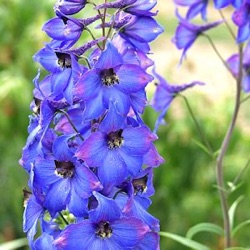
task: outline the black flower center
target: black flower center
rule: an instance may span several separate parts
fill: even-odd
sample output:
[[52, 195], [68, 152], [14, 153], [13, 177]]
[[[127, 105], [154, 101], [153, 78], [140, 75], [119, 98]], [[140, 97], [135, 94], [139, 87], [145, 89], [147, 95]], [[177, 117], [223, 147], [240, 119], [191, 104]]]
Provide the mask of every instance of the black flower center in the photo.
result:
[[117, 75], [115, 73], [113, 69], [114, 68], [108, 68], [110, 69], [105, 69], [101, 71], [101, 77], [103, 84], [107, 86], [111, 86], [115, 84], [119, 84], [119, 79]]
[[115, 132], [110, 132], [108, 135], [108, 143], [107, 141], [108, 147], [109, 149], [113, 149], [118, 148], [123, 144], [122, 129], [119, 130]]
[[133, 179], [132, 182], [132, 184], [134, 188], [134, 193], [136, 194], [146, 192], [147, 188], [147, 185], [148, 175], [144, 175], [146, 176], [137, 179]]
[[35, 97], [34, 98], [34, 102], [35, 106], [33, 108], [33, 112], [38, 115], [39, 113], [40, 115], [40, 112], [41, 100]]
[[98, 237], [103, 238], [110, 238], [112, 234], [112, 228], [110, 226], [109, 222], [100, 222], [97, 227], [96, 234]]
[[59, 66], [63, 68], [71, 68], [71, 59], [70, 55], [65, 53], [55, 52], [57, 56], [58, 60], [58, 62], [57, 60]]
[[55, 160], [56, 174], [61, 177], [64, 178], [69, 178], [73, 176], [74, 172], [74, 166], [72, 162], [60, 162]]

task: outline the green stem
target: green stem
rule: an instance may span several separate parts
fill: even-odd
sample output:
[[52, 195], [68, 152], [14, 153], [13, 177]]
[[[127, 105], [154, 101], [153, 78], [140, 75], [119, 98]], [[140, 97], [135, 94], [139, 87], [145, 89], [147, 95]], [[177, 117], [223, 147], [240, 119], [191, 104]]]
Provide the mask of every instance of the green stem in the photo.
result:
[[227, 63], [223, 58], [217, 48], [212, 40], [208, 35], [203, 33], [202, 35], [207, 38], [209, 42], [216, 54], [219, 58], [228, 71], [230, 72], [233, 77], [233, 78], [237, 80], [236, 77], [235, 77], [230, 69], [229, 65]]
[[219, 12], [227, 28], [234, 40], [235, 42], [236, 38], [236, 37], [233, 31], [224, 15], [221, 9], [220, 8]]
[[217, 186], [221, 188], [218, 189], [220, 199], [223, 217], [224, 226], [225, 238], [225, 247], [230, 247], [231, 245], [231, 238], [230, 223], [228, 211], [228, 203], [226, 194], [223, 190], [225, 187], [224, 182], [224, 178], [223, 161], [228, 148], [229, 143], [231, 139], [233, 131], [234, 130], [240, 106], [241, 83], [242, 79], [242, 60], [243, 56], [242, 51], [242, 47], [240, 44], [239, 49], [239, 58], [240, 56], [239, 62], [240, 60], [239, 67], [239, 74], [237, 78], [236, 84], [236, 88], [235, 105], [231, 121], [228, 128], [225, 136], [222, 143], [220, 152], [217, 158], [216, 167], [216, 172]]
[[233, 184], [235, 187], [243, 175], [244, 173], [250, 165], [250, 157], [245, 165], [240, 171], [233, 181]]
[[60, 112], [64, 114], [71, 125], [74, 130], [77, 134], [77, 136], [78, 134], [80, 138], [84, 141], [84, 139], [80, 133], [77, 129], [74, 124], [71, 120], [67, 112], [63, 110], [59, 110]]
[[59, 212], [60, 216], [66, 225], [69, 225], [69, 222], [66, 220], [61, 212]]
[[185, 103], [190, 114], [193, 121], [194, 121], [195, 125], [200, 137], [208, 150], [209, 154], [213, 159], [214, 157], [213, 151], [211, 147], [211, 146], [203, 132], [203, 131], [193, 112], [188, 100], [184, 95], [180, 94], [177, 94], [182, 97], [185, 102]]

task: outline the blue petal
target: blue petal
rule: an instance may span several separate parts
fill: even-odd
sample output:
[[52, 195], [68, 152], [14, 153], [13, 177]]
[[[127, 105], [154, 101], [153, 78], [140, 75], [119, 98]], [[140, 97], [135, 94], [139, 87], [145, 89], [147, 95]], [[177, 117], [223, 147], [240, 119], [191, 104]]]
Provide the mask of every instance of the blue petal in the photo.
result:
[[119, 84], [115, 86], [121, 91], [125, 93], [133, 93], [138, 91], [144, 88], [149, 82], [153, 80], [153, 77], [145, 72], [146, 71], [139, 66], [132, 64], [128, 64], [126, 65], [122, 65], [119, 69], [117, 73], [117, 74], [119, 78]]
[[91, 134], [87, 140], [85, 140], [76, 153], [76, 157], [85, 161], [91, 167], [96, 167], [102, 165], [103, 161], [103, 160], [107, 154], [108, 150], [108, 146], [106, 140], [106, 134], [104, 133], [96, 132], [92, 134]]
[[95, 63], [95, 68], [102, 69], [106, 69], [113, 68], [117, 66], [122, 64], [123, 62], [122, 57], [119, 53], [115, 46], [110, 42], [109, 43], [108, 41], [106, 50], [104, 50], [98, 60], [96, 64]]
[[93, 172], [83, 165], [79, 166], [76, 166], [74, 175], [72, 178], [72, 188], [74, 188], [76, 192], [79, 196], [83, 198], [87, 198], [91, 196], [92, 192], [95, 190], [100, 190], [102, 187], [99, 180], [98, 179]]
[[70, 181], [67, 177], [67, 179], [63, 179], [59, 180], [50, 186], [50, 187], [45, 197], [45, 199], [44, 206], [48, 209], [52, 216], [53, 217], [54, 217], [56, 213], [60, 211], [65, 209], [69, 201], [69, 195], [71, 188]]
[[107, 154], [103, 157], [103, 163], [98, 169], [98, 176], [105, 189], [110, 189], [115, 186], [121, 183], [127, 176], [127, 168], [125, 163], [123, 159], [116, 150], [108, 150]]
[[95, 230], [95, 226], [92, 222], [88, 220], [83, 220], [85, 221], [76, 224], [72, 224], [66, 227], [59, 236], [55, 239], [54, 244], [58, 250], [67, 250], [78, 249], [85, 250], [92, 249], [88, 247], [90, 247], [96, 236]]
[[93, 192], [94, 195], [98, 202], [98, 206], [96, 208], [89, 211], [89, 216], [90, 220], [96, 223], [103, 222], [112, 222], [120, 218], [121, 214], [121, 211], [115, 200], [106, 197], [97, 192]]
[[128, 217], [130, 218], [124, 218], [113, 222], [111, 226], [112, 226], [112, 238], [115, 243], [119, 246], [120, 246], [120, 249], [133, 248], [138, 245], [143, 238], [144, 238], [145, 234], [149, 232], [149, 227], [140, 220], [136, 218], [132, 217]]

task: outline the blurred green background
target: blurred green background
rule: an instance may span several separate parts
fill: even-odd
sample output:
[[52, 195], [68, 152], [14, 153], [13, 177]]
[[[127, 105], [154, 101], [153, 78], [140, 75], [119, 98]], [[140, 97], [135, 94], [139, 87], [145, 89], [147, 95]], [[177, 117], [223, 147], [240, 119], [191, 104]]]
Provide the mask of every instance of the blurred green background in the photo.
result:
[[[37, 66], [32, 60], [32, 55], [41, 48], [47, 39], [41, 28], [44, 22], [53, 16], [53, 1], [41, 1], [1, 0], [0, 7], [0, 152], [0, 243], [24, 237], [22, 230], [22, 218], [23, 206], [22, 189], [27, 186], [27, 176], [24, 170], [18, 164], [27, 137], [28, 115], [30, 114], [29, 105], [32, 99], [33, 79], [37, 71]], [[178, 234], [184, 236], [189, 227], [201, 222], [209, 222], [223, 225], [219, 199], [215, 185], [215, 164], [207, 154], [196, 145], [195, 141], [201, 140], [182, 98], [176, 98], [173, 103], [166, 117], [167, 126], [161, 126], [158, 134], [159, 138], [156, 145], [160, 153], [166, 160], [165, 164], [156, 169], [154, 182], [156, 191], [150, 212], [161, 220], [161, 230]], [[153, 57], [156, 63], [159, 72], [171, 82], [178, 83], [200, 80], [207, 82], [207, 86], [189, 90], [185, 94], [214, 151], [218, 150], [230, 119], [233, 108], [234, 92], [234, 84], [228, 73], [222, 73], [224, 69], [220, 69], [221, 63], [203, 38], [188, 53], [189, 59], [183, 63], [181, 68], [177, 67], [180, 54], [170, 41], [177, 24], [174, 15], [174, 8], [170, 0], [167, 5], [164, 0], [159, 0], [159, 13], [158, 20], [165, 27], [166, 32], [152, 44]], [[242, 106], [237, 127], [233, 136], [225, 162], [225, 173], [227, 181], [232, 181], [246, 163], [249, 157], [250, 133], [250, 117], [249, 102], [244, 102]], [[236, 224], [250, 218], [249, 208], [250, 204], [250, 171], [246, 171], [241, 181], [243, 185], [229, 196], [230, 205], [238, 197], [243, 194], [245, 198], [240, 204], [236, 214]], [[236, 50], [234, 43], [228, 44], [227, 32], [223, 28], [210, 32], [225, 56]], [[214, 249], [222, 249], [223, 238], [209, 234], [201, 233], [194, 238]], [[238, 233], [233, 241], [235, 246], [250, 247], [249, 226]], [[188, 249], [173, 241], [161, 238], [161, 249], [174, 250]], [[144, 116], [146, 122], [152, 129], [157, 115], [149, 106]], [[149, 97], [152, 93], [152, 88], [149, 88]], [[211, 17], [217, 19], [216, 14]]]

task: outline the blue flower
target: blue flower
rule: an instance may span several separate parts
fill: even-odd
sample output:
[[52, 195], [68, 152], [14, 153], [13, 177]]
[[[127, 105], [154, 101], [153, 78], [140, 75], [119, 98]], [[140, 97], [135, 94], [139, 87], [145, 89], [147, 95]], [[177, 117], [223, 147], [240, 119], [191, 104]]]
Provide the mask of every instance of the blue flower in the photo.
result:
[[75, 99], [78, 100], [86, 101], [85, 115], [86, 119], [94, 119], [99, 117], [104, 111], [110, 107], [110, 102], [113, 103], [118, 114], [124, 117], [128, 114], [131, 104], [129, 95], [145, 88], [146, 84], [152, 80], [152, 76], [148, 74], [139, 66], [132, 64], [123, 64], [123, 60], [121, 54], [119, 54], [116, 48], [110, 43], [108, 43], [107, 48], [101, 55], [92, 69], [83, 74], [77, 83], [74, 89]]
[[234, 22], [238, 27], [237, 42], [240, 43], [241, 43], [249, 39], [250, 35], [250, 2], [249, 0], [245, 0], [241, 7], [233, 13], [232, 19]]
[[135, 15], [140, 16], [153, 16], [157, 14], [149, 11], [156, 5], [157, 1], [155, 0], [147, 1], [149, 0], [118, 0], [113, 2], [108, 2], [97, 6], [96, 9], [111, 8], [121, 9], [125, 12]]
[[[242, 87], [243, 91], [247, 93], [250, 92], [250, 44], [249, 41], [244, 51], [243, 56], [242, 80]], [[228, 64], [231, 71], [236, 78], [239, 76], [239, 56], [238, 54], [234, 54], [229, 58], [227, 60], [227, 64]]]
[[122, 215], [122, 211], [114, 200], [106, 197], [94, 191], [94, 196], [97, 200], [98, 203], [97, 207], [89, 211], [89, 219], [84, 220], [81, 222], [67, 226], [57, 238], [55, 239], [54, 244], [58, 250], [60, 249], [69, 250], [74, 249], [85, 250], [108, 249], [112, 250], [121, 249], [131, 249], [139, 245], [146, 234], [150, 231], [148, 226], [139, 219], [134, 217], [126, 217]]
[[244, 0], [214, 0], [215, 7], [218, 9], [224, 8], [225, 7], [229, 5], [230, 4], [231, 4], [236, 8], [238, 9], [238, 7], [239, 9]]
[[163, 119], [166, 114], [167, 110], [168, 110], [170, 105], [177, 94], [187, 89], [196, 85], [204, 85], [204, 83], [197, 81], [192, 82], [190, 83], [179, 85], [171, 85], [162, 77], [154, 71], [154, 75], [155, 75], [157, 80], [158, 80], [156, 91], [154, 96], [151, 102], [152, 107], [158, 112], [160, 112], [160, 114], [155, 124], [154, 132], [156, 132]]
[[203, 25], [196, 25], [191, 23], [187, 20], [183, 18], [179, 15], [178, 11], [176, 11], [176, 16], [177, 16], [179, 20], [179, 24], [176, 30], [175, 35], [172, 40], [176, 45], [178, 49], [183, 49], [183, 52], [180, 61], [181, 63], [185, 56], [187, 51], [193, 44], [199, 36], [203, 34], [206, 31], [219, 25], [223, 21], [218, 21]]
[[174, 1], [177, 5], [184, 6], [189, 6], [188, 13], [187, 11], [186, 18], [188, 19], [192, 19], [198, 15], [200, 13], [202, 17], [203, 20], [205, 20], [207, 19], [206, 14], [207, 16], [207, 10], [208, 0], [174, 0]]
[[62, 136], [57, 138], [53, 144], [53, 148], [52, 150], [53, 156], [48, 155], [46, 158], [37, 158], [34, 169], [34, 187], [41, 188], [45, 194], [44, 205], [54, 217], [56, 213], [67, 208], [76, 216], [83, 216], [86, 212], [87, 200], [91, 195], [93, 190], [98, 190], [102, 188], [100, 183], [92, 171], [87, 168], [84, 164], [79, 162], [74, 159], [74, 154], [69, 147], [68, 143], [69, 137], [67, 136]]
[[115, 131], [108, 133], [100, 132], [96, 132], [92, 134], [80, 145], [79, 149], [76, 153], [77, 158], [85, 161], [89, 167], [97, 167], [98, 176], [102, 184], [107, 188], [111, 188], [122, 182], [126, 177], [130, 175], [134, 176], [137, 175], [141, 168], [143, 163], [143, 157], [148, 151], [152, 145], [152, 141], [156, 139], [156, 136], [151, 133], [147, 127], [136, 127], [134, 128], [129, 126], [121, 130]]
[[55, 10], [58, 9], [63, 13], [66, 15], [70, 15], [78, 13], [79, 11], [85, 7], [86, 1], [87, 0], [58, 0], [57, 4], [55, 6]]

